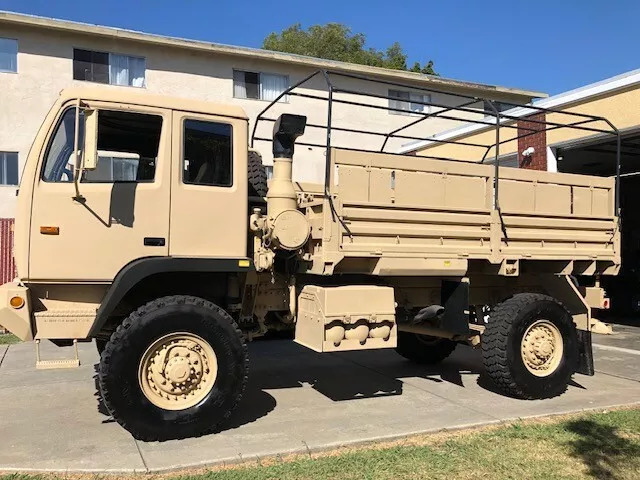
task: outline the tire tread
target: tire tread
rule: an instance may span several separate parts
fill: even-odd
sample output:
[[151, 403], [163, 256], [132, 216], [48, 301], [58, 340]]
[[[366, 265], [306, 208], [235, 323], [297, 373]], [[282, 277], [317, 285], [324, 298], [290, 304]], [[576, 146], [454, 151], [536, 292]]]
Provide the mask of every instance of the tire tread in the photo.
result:
[[155, 435], [151, 435], [147, 432], [135, 431], [132, 425], [128, 424], [114, 409], [110, 408], [112, 395], [105, 381], [105, 375], [112, 357], [122, 348], [127, 348], [129, 332], [145, 315], [171, 305], [181, 305], [188, 304], [204, 308], [215, 312], [219, 317], [228, 318], [235, 333], [241, 340], [244, 359], [244, 373], [242, 377], [242, 384], [229, 409], [223, 414], [218, 422], [210, 425], [202, 425], [195, 435], [199, 436], [214, 432], [221, 423], [229, 418], [240, 402], [248, 381], [248, 349], [242, 333], [237, 324], [222, 308], [207, 300], [198, 297], [185, 295], [173, 295], [159, 298], [149, 302], [133, 312], [118, 326], [105, 346], [100, 358], [100, 365], [99, 384], [102, 400], [113, 418], [117, 422], [137, 439], [144, 441], [162, 440]]
[[[507, 355], [509, 333], [519, 312], [529, 305], [541, 301], [551, 301], [563, 307], [559, 301], [547, 295], [536, 293], [521, 293], [513, 296], [498, 305], [491, 311], [488, 323], [482, 336], [481, 347], [484, 367], [488, 375], [503, 392], [518, 398], [529, 399], [540, 398], [525, 391], [516, 381], [509, 365]], [[561, 392], [552, 396], [559, 396]]]

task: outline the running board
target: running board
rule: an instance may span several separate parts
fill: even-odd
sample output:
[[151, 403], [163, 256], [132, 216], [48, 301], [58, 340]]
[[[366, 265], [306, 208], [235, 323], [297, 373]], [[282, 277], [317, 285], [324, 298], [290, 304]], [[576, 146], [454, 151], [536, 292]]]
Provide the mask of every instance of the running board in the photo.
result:
[[40, 353], [40, 341], [39, 339], [35, 341], [36, 351], [36, 369], [63, 369], [78, 368], [80, 365], [77, 340], [73, 340], [74, 354], [76, 358], [70, 359], [42, 360]]

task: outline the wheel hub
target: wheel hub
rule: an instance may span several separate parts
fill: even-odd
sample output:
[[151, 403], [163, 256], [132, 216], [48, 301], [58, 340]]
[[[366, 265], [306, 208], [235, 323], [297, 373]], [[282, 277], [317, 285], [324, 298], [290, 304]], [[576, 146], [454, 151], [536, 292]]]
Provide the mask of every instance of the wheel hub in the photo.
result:
[[554, 372], [558, 367], [563, 354], [563, 343], [561, 334], [557, 327], [551, 322], [547, 320], [538, 320], [529, 327], [522, 338], [521, 347], [521, 351], [522, 359], [526, 368], [532, 373], [537, 376], [547, 376]]
[[165, 336], [159, 339], [150, 346], [145, 353], [140, 363], [139, 375], [141, 388], [146, 397], [155, 405], [163, 409], [176, 410], [186, 409], [200, 402], [208, 393], [214, 385], [217, 374], [217, 360], [212, 348], [209, 343], [194, 334], [186, 333], [177, 333]]

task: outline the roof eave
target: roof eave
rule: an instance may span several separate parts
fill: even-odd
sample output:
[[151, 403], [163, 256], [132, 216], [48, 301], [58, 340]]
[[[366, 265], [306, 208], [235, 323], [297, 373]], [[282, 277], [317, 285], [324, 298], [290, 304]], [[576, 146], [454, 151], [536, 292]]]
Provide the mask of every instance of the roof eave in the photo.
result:
[[0, 21], [19, 25], [64, 31], [77, 34], [96, 35], [149, 44], [160, 45], [176, 48], [183, 48], [232, 56], [256, 58], [301, 66], [352, 73], [368, 74], [383, 78], [426, 85], [451, 91], [474, 91], [480, 95], [493, 94], [530, 99], [537, 98], [546, 98], [547, 94], [535, 91], [449, 79], [436, 76], [404, 71], [387, 69], [303, 56], [299, 55], [245, 47], [233, 46], [146, 33], [119, 28], [102, 26], [3, 11], [0, 11]]

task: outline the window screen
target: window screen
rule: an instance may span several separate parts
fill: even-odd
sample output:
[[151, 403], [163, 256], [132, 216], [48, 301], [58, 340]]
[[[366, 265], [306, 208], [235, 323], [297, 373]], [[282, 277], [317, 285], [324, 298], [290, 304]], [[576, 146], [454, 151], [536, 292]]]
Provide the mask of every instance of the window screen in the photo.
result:
[[[260, 99], [270, 101], [274, 100], [289, 87], [289, 77], [285, 75], [271, 74], [234, 70], [233, 74], [234, 86], [234, 98]], [[279, 100], [283, 102], [288, 102], [287, 95]]]
[[0, 152], [0, 185], [18, 185], [18, 152]]
[[17, 40], [13, 39], [4, 38], [0, 38], [0, 71], [9, 72], [17, 72], [17, 62], [18, 44]]
[[423, 94], [406, 91], [394, 90], [389, 90], [389, 102], [389, 107], [393, 109], [398, 109], [403, 111], [392, 110], [388, 111], [392, 114], [405, 115], [410, 115], [414, 112], [419, 113], [429, 113], [429, 106], [422, 103], [423, 102], [430, 102], [430, 95], [423, 95]]
[[183, 151], [183, 183], [216, 186], [232, 186], [232, 127], [228, 124], [195, 120], [186, 120], [184, 124]]

